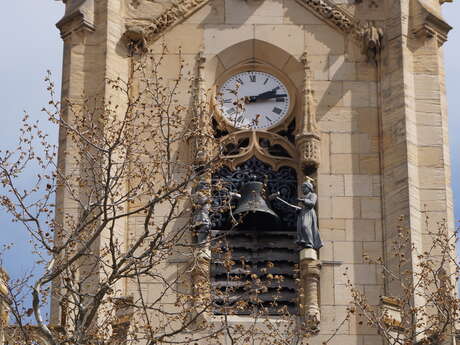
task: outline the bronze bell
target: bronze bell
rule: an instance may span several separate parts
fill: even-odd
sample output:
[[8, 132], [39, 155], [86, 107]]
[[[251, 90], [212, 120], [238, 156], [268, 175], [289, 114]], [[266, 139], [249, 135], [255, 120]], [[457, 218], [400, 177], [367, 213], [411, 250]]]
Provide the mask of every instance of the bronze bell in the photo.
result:
[[247, 225], [262, 226], [270, 225], [271, 226], [279, 222], [279, 216], [270, 208], [268, 203], [264, 196], [264, 187], [263, 183], [256, 181], [251, 181], [242, 185], [240, 192], [241, 197], [239, 200], [237, 208], [233, 213], [236, 216], [243, 213], [243, 223]]

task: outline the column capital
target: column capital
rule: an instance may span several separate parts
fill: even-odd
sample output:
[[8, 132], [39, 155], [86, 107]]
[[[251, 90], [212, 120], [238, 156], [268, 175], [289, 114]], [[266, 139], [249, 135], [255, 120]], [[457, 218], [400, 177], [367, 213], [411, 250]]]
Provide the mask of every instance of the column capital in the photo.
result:
[[73, 32], [81, 29], [91, 31], [91, 32], [95, 30], [94, 15], [94, 0], [62, 0], [66, 5], [65, 13], [63, 18], [59, 20], [56, 26], [60, 31], [63, 40]]

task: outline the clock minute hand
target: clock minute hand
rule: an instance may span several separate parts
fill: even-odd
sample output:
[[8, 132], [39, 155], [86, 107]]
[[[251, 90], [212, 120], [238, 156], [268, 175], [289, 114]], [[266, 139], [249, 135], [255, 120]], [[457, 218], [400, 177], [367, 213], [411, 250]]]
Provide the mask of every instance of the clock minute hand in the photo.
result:
[[267, 99], [272, 98], [273, 95], [276, 94], [276, 91], [272, 90], [265, 92], [255, 96], [249, 96], [250, 103], [251, 102], [255, 102], [258, 100], [263, 99]]
[[272, 90], [263, 93], [256, 96], [249, 96], [250, 102], [255, 102], [258, 100], [263, 100], [280, 97], [287, 97], [287, 94], [276, 94], [276, 90]]

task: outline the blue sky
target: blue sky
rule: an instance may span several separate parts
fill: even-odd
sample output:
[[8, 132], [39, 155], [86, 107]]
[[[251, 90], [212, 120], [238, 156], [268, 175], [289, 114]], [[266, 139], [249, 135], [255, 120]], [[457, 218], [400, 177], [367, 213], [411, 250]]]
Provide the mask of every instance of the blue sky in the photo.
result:
[[[16, 0], [4, 2], [2, 8], [4, 14], [0, 23], [0, 31], [4, 40], [0, 53], [0, 97], [2, 105], [2, 123], [0, 129], [0, 149], [4, 149], [15, 145], [21, 117], [25, 110], [34, 116], [39, 116], [40, 110], [47, 102], [47, 94], [45, 90], [43, 79], [48, 69], [52, 72], [57, 85], [60, 85], [60, 78], [62, 59], [62, 42], [54, 25], [60, 18], [63, 12], [63, 6], [60, 1], [46, 0]], [[455, 24], [460, 22], [460, 3], [444, 4], [444, 14], [446, 19], [454, 28], [449, 37], [449, 41], [445, 45], [446, 75], [449, 105], [450, 127], [450, 141], [453, 172], [452, 171], [457, 219], [460, 215], [460, 179], [456, 178], [460, 172], [459, 150], [460, 146], [460, 119], [457, 113], [460, 108], [460, 86], [457, 81], [460, 80], [460, 25], [455, 29]], [[0, 212], [0, 244], [15, 242], [15, 249], [5, 256], [2, 263], [12, 276], [16, 277], [23, 271], [31, 268], [30, 255], [30, 248], [27, 238], [11, 224], [10, 220], [4, 213]], [[52, 133], [52, 138], [56, 139], [56, 133]]]

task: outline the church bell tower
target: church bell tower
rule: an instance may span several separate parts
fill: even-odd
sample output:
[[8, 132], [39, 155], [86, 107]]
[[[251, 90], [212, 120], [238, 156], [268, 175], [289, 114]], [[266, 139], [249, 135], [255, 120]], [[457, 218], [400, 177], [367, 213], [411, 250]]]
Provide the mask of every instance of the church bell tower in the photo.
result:
[[[174, 293], [198, 294], [207, 283], [206, 294], [213, 306], [200, 316], [197, 328], [210, 330], [225, 318], [232, 326], [254, 323], [254, 314], [276, 321], [289, 312], [311, 336], [310, 344], [320, 344], [334, 334], [344, 344], [381, 344], [381, 335], [352, 315], [347, 318], [350, 297], [347, 286], [350, 282], [364, 291], [371, 306], [382, 304], [381, 296], [399, 296], [398, 286], [382, 275], [380, 265], [365, 263], [363, 256], [380, 257], [386, 266], [396, 265], [392, 244], [401, 226], [408, 228], [410, 241], [425, 249], [430, 246], [425, 219], [429, 216], [428, 227], [443, 222], [454, 231], [443, 55], [443, 45], [451, 28], [441, 17], [442, 0], [65, 0], [65, 14], [58, 24], [64, 44], [62, 98], [79, 105], [88, 102], [119, 102], [121, 110], [133, 96], [142, 95], [144, 111], [158, 107], [153, 80], [175, 87], [178, 104], [187, 109], [178, 127], [187, 126], [195, 133], [174, 146], [174, 158], [190, 167], [197, 178], [190, 186], [191, 200], [184, 203], [190, 233], [177, 243], [191, 243], [198, 259], [190, 269], [190, 258], [181, 252], [165, 259], [161, 267], [171, 276], [186, 275], [193, 286], [173, 288]], [[151, 277], [132, 285], [128, 279], [116, 286], [120, 294], [137, 302], [141, 289], [147, 296], [145, 303], [152, 303], [169, 283], [167, 279], [154, 281]], [[60, 167], [85, 171], [74, 160], [71, 141], [62, 130], [60, 138]], [[134, 242], [142, 224], [133, 216], [115, 226], [122, 243]], [[52, 300], [52, 322], [62, 324], [66, 316], [58, 296]], [[56, 199], [62, 215], [76, 207], [63, 189]], [[131, 88], [121, 97], [107, 80], [120, 80]], [[174, 296], [169, 296], [164, 308], [174, 310]], [[64, 105], [62, 117], [72, 118], [72, 109]], [[417, 257], [408, 257], [407, 268], [415, 268]], [[182, 173], [171, 173], [171, 182]], [[217, 162], [211, 170], [207, 168], [210, 162]]]

